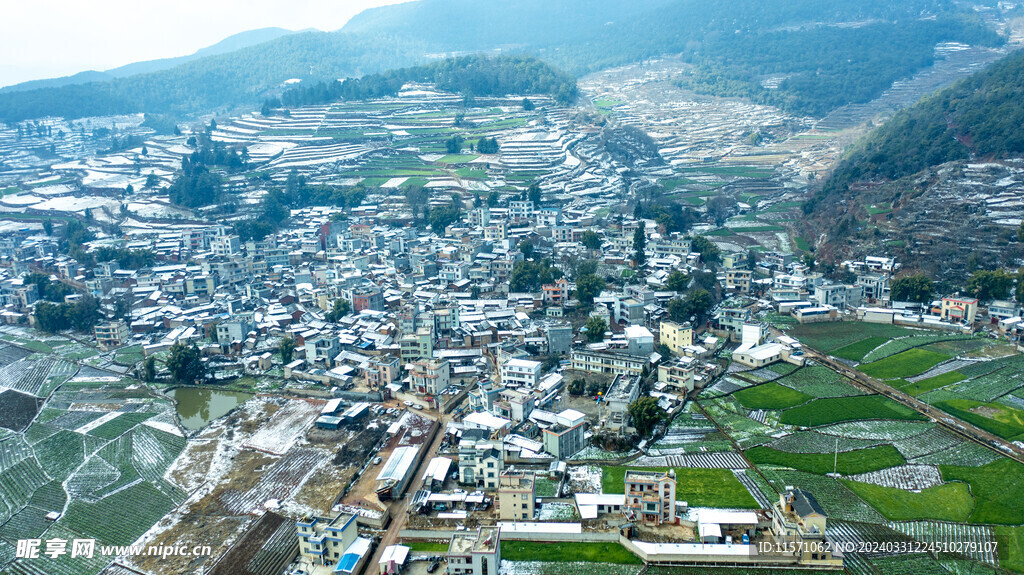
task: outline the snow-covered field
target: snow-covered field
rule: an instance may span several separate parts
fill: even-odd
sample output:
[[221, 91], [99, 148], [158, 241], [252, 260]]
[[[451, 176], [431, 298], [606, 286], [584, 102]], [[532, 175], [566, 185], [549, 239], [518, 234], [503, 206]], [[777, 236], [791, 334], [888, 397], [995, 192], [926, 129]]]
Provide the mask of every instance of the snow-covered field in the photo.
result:
[[314, 419], [318, 416], [323, 405], [323, 401], [290, 400], [286, 406], [282, 408], [267, 422], [261, 426], [242, 447], [277, 455], [284, 455], [293, 446], [296, 441], [311, 425]]
[[942, 477], [937, 467], [929, 465], [917, 465], [912, 464], [893, 467], [877, 471], [850, 476], [849, 479], [883, 486], [915, 491], [925, 489], [942, 483]]

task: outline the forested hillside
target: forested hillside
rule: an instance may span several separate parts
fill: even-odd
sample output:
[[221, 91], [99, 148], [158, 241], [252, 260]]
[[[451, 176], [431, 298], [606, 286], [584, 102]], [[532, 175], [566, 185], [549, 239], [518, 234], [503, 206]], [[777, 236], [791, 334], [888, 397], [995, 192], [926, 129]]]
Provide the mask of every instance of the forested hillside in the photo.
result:
[[864, 138], [843, 160], [823, 187], [818, 197], [846, 193], [852, 183], [862, 180], [895, 180], [946, 162], [971, 158], [998, 159], [1024, 154], [1024, 105], [1024, 51], [1018, 51], [992, 65], [986, 70], [971, 76], [901, 112]]
[[181, 114], [222, 110], [237, 105], [256, 105], [270, 91], [289, 78], [329, 79], [374, 73], [423, 62], [426, 47], [413, 40], [378, 36], [370, 37], [324, 32], [304, 32], [284, 36], [272, 41], [225, 54], [198, 59], [168, 70], [102, 82], [0, 94], [0, 120], [9, 121], [52, 115], [74, 118], [97, 115], [141, 112]]
[[490, 58], [481, 55], [447, 59], [427, 65], [407, 68], [338, 81], [302, 85], [286, 90], [280, 98], [267, 101], [272, 108], [282, 104], [289, 107], [324, 103], [340, 99], [357, 100], [395, 95], [406, 82], [435, 83], [440, 89], [469, 96], [500, 96], [510, 94], [549, 94], [565, 104], [573, 101], [577, 95], [575, 80], [570, 76], [534, 58], [510, 56]]

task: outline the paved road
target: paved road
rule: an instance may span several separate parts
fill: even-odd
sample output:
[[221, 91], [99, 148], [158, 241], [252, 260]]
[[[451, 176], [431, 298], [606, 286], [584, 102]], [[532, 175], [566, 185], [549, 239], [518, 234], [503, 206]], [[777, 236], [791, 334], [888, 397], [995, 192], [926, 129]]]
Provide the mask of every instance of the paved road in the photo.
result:
[[848, 377], [857, 385], [868, 391], [886, 396], [908, 407], [933, 420], [939, 425], [959, 435], [982, 445], [1016, 461], [1024, 463], [1024, 450], [1013, 443], [995, 435], [932, 406], [912, 396], [858, 371], [828, 355], [804, 346], [806, 355]]
[[[376, 549], [371, 559], [364, 568], [363, 574], [377, 573], [379, 560], [385, 548], [396, 543], [400, 532], [408, 521], [408, 509], [411, 497], [421, 488], [423, 483], [422, 476], [423, 469], [437, 454], [445, 434], [447, 418], [443, 415], [439, 422], [440, 426], [430, 445], [414, 471], [413, 478], [408, 487], [403, 498], [389, 503], [389, 508], [391, 515], [391, 522]], [[428, 415], [435, 416], [433, 411]]]

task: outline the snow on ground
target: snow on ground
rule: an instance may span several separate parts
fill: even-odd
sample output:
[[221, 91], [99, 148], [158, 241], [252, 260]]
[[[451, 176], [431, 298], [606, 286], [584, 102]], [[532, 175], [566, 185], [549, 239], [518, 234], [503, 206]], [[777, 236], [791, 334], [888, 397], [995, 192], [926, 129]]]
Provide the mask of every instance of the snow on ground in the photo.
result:
[[568, 468], [569, 482], [574, 493], [602, 493], [602, 471], [600, 467], [592, 466], [573, 466]]
[[408, 180], [408, 177], [396, 177], [389, 180], [380, 186], [383, 188], [397, 188], [407, 180]]
[[143, 422], [143, 425], [146, 425], [158, 430], [174, 435], [183, 436], [183, 434], [179, 428], [172, 423], [165, 421], [159, 421], [154, 418]]
[[65, 197], [51, 198], [35, 205], [34, 208], [40, 210], [49, 210], [65, 212], [80, 212], [90, 208], [100, 208], [107, 207], [116, 212], [120, 209], [120, 203], [114, 199], [95, 196], [67, 196]]
[[543, 521], [571, 521], [578, 520], [575, 510], [574, 504], [562, 503], [544, 503], [538, 514], [538, 520]]
[[870, 483], [883, 486], [915, 491], [929, 488], [943, 482], [940, 472], [936, 466], [913, 464], [908, 464], [889, 468], [877, 471], [851, 476], [848, 478], [856, 481]]
[[255, 450], [277, 455], [282, 455], [287, 452], [301, 435], [311, 426], [314, 419], [319, 416], [324, 401], [316, 402], [301, 400], [290, 400], [287, 405], [274, 414], [269, 421], [263, 424], [243, 446]]
[[76, 432], [84, 435], [104, 424], [116, 418], [121, 415], [121, 412], [108, 412], [102, 416], [76, 429]]

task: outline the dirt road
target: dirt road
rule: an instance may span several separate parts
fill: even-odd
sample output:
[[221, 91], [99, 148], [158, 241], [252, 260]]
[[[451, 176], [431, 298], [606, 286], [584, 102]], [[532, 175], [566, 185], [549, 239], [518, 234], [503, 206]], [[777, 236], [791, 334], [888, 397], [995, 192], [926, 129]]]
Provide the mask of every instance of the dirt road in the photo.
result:
[[439, 423], [439, 428], [427, 450], [414, 471], [413, 476], [403, 498], [388, 503], [392, 520], [390, 525], [378, 545], [371, 559], [364, 568], [363, 575], [377, 573], [379, 560], [385, 548], [396, 543], [400, 531], [405, 527], [408, 517], [408, 509], [411, 498], [423, 485], [422, 472], [431, 459], [437, 455], [445, 433], [447, 418], [442, 416]]

